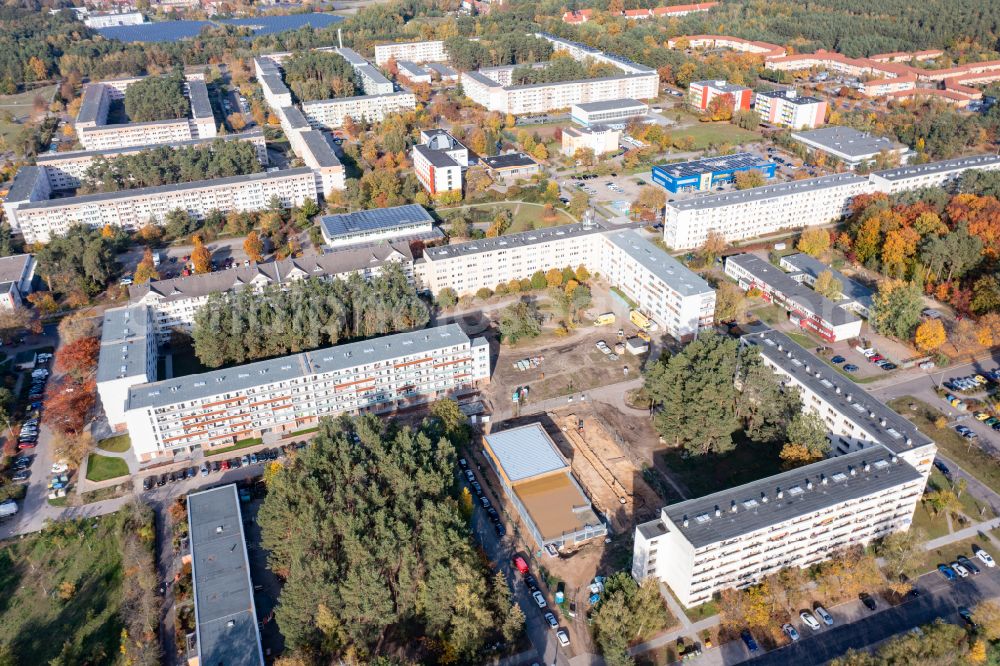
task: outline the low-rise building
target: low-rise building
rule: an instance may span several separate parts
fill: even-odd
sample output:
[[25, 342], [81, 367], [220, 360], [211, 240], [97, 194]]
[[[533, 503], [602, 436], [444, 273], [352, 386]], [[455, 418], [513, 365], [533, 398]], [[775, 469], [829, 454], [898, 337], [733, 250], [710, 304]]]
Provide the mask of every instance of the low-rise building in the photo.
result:
[[872, 164], [881, 155], [898, 159], [903, 165], [908, 161], [909, 151], [906, 146], [886, 138], [859, 131], [849, 127], [839, 126], [827, 126], [810, 131], [793, 132], [791, 138], [813, 150], [818, 151], [835, 158], [851, 169], [864, 165]]
[[406, 60], [399, 60], [396, 64], [399, 77], [404, 78], [412, 84], [431, 84], [431, 72], [426, 68], [414, 62]]
[[575, 127], [567, 127], [562, 130], [561, 141], [561, 153], [572, 158], [579, 150], [590, 150], [596, 156], [618, 151], [622, 134], [621, 130], [613, 129], [606, 125], [595, 124], [591, 126]]
[[827, 273], [841, 285], [839, 298], [834, 299], [839, 306], [850, 310], [866, 318], [870, 315], [873, 293], [872, 289], [828, 266], [810, 255], [803, 253], [782, 256], [778, 264], [781, 268], [789, 272], [789, 276], [812, 287], [821, 274]]
[[572, 473], [570, 465], [541, 424], [537, 422], [515, 428], [491, 433], [483, 437], [483, 448], [487, 460], [499, 479], [505, 494], [516, 509], [538, 549], [551, 545], [559, 548], [580, 543], [607, 535], [607, 527], [592, 508], [590, 500]]
[[787, 311], [791, 320], [805, 330], [814, 332], [825, 340], [832, 342], [851, 339], [860, 335], [862, 322], [857, 315], [831, 300], [807, 287], [797, 280], [758, 256], [749, 253], [729, 256], [725, 261], [725, 274], [737, 281], [742, 290], [758, 289], [764, 300], [776, 304]]
[[120, 26], [133, 25], [140, 25], [145, 23], [145, 16], [140, 12], [131, 12], [123, 11], [121, 12], [89, 12], [83, 20], [84, 23], [88, 28], [97, 29]]
[[401, 60], [406, 60], [418, 63], [437, 62], [448, 62], [448, 54], [443, 40], [432, 40], [413, 42], [375, 45], [375, 61], [378, 66], [384, 66], [393, 58], [397, 63]]
[[131, 386], [124, 406], [125, 418], [137, 458], [142, 462], [200, 449], [209, 455], [214, 448], [229, 446], [240, 439], [287, 434], [315, 426], [320, 418], [345, 413], [388, 412], [470, 390], [490, 377], [489, 345], [485, 338], [470, 339], [458, 325], [450, 324], [433, 328], [406, 332], [203, 373]]
[[635, 99], [614, 99], [602, 101], [574, 104], [570, 111], [571, 119], [579, 125], [586, 126], [601, 124], [622, 124], [634, 118], [645, 117], [649, 111], [649, 105]]
[[12, 309], [23, 305], [28, 295], [32, 293], [32, 284], [35, 273], [36, 262], [32, 254], [20, 254], [0, 258], [0, 309]]
[[729, 83], [723, 80], [692, 81], [689, 87], [688, 100], [693, 107], [701, 111], [706, 111], [714, 98], [723, 97], [732, 101], [732, 111], [750, 110], [753, 93], [751, 89], [744, 86]]
[[425, 66], [442, 84], [455, 83], [459, 82], [459, 73], [454, 69], [442, 63], [428, 63]]
[[506, 183], [529, 178], [541, 173], [541, 165], [525, 153], [517, 152], [513, 152], [505, 154], [481, 158], [480, 162], [494, 179]]
[[247, 537], [244, 532], [240, 504], [235, 483], [189, 494], [186, 501], [190, 542], [195, 622], [195, 654], [189, 656], [203, 666], [222, 664], [229, 666], [265, 666], [247, 550]]
[[418, 203], [388, 208], [364, 210], [349, 213], [328, 215], [320, 217], [320, 224], [325, 244], [331, 247], [343, 247], [362, 244], [370, 244], [377, 241], [428, 239], [435, 231], [433, 217]]
[[811, 129], [825, 124], [827, 108], [827, 101], [815, 97], [799, 95], [794, 89], [786, 89], [767, 92], [759, 92], [755, 94], [754, 105], [763, 123], [797, 129]]
[[700, 192], [709, 191], [734, 182], [737, 173], [756, 171], [767, 179], [774, 178], [777, 164], [752, 153], [734, 153], [734, 154], [654, 166], [651, 173], [652, 181], [673, 194], [684, 192]]

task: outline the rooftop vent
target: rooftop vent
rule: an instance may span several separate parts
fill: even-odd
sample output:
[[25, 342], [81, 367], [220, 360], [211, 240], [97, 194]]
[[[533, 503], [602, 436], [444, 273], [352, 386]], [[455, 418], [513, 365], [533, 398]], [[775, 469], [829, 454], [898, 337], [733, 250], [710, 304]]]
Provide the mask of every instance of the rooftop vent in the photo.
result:
[[715, 507], [715, 516], [717, 517], [721, 516], [721, 510], [719, 506], [717, 504]]
[[806, 485], [806, 489], [809, 490], [813, 489], [813, 484], [811, 480], [807, 480]]
[[895, 464], [899, 462], [899, 460], [898, 456], [894, 455], [891, 458], [891, 462]]
[[689, 521], [687, 515], [684, 515], [683, 517], [682, 524], [684, 528], [688, 527], [689, 523]]
[[784, 493], [780, 487], [779, 486], [776, 490], [776, 498], [778, 499], [782, 499], [784, 495]]
[[735, 500], [731, 500], [731, 506], [730, 511], [735, 514], [738, 510], [737, 504]]
[[863, 465], [863, 471], [867, 473], [868, 472], [870, 471], [871, 467], [870, 463], [864, 462]]
[[849, 466], [849, 472], [852, 477], [857, 475], [857, 468], [853, 466]]
[[767, 503], [769, 501], [766, 492], [761, 492], [761, 497], [760, 501], [763, 503]]

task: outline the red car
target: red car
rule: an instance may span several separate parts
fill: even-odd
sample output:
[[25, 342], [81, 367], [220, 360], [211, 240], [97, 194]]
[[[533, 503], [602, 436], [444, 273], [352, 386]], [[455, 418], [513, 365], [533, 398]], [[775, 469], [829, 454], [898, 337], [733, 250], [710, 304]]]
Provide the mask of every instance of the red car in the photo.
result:
[[223, 471], [229, 470], [230, 469], [230, 465], [228, 460], [223, 460], [220, 465], [220, 469]]
[[528, 573], [529, 568], [525, 560], [522, 557], [518, 556], [513, 559], [514, 565], [522, 575]]
[[22, 450], [26, 449], [35, 448], [36, 446], [36, 442], [31, 442], [23, 441], [18, 444], [18, 448]]

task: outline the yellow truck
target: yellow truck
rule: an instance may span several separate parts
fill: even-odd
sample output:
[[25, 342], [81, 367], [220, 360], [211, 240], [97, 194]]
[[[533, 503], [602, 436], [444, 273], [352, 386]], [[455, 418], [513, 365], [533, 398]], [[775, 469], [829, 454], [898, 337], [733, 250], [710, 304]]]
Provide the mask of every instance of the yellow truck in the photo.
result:
[[648, 330], [650, 327], [652, 322], [648, 317], [638, 310], [630, 310], [630, 321], [640, 329], [643, 330]]
[[612, 324], [615, 322], [616, 318], [613, 312], [607, 312], [609, 313], [600, 314], [595, 321], [595, 325], [600, 326]]

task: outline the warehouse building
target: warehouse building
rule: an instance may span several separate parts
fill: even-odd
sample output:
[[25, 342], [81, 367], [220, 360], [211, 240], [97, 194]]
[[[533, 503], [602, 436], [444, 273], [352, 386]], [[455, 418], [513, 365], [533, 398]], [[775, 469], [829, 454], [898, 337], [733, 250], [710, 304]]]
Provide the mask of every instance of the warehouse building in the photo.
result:
[[330, 247], [344, 247], [356, 245], [369, 244], [380, 241], [429, 240], [442, 237], [441, 232], [434, 227], [434, 220], [424, 208], [416, 203], [389, 208], [364, 210], [341, 214], [326, 215], [320, 218], [320, 224], [324, 241]]
[[763, 259], [753, 254], [738, 254], [727, 257], [725, 263], [725, 274], [737, 281], [744, 291], [755, 289], [760, 291], [764, 300], [784, 308], [789, 314], [790, 320], [804, 329], [815, 333], [831, 343], [860, 336], [862, 321], [857, 315], [811, 289]]
[[499, 479], [506, 495], [515, 507], [539, 550], [550, 544], [558, 548], [580, 543], [607, 535], [607, 527], [593, 509], [589, 498], [573, 475], [569, 464], [539, 422], [488, 434], [483, 439], [485, 457]]
[[702, 192], [720, 188], [724, 185], [733, 183], [737, 173], [756, 171], [768, 179], [774, 178], [777, 164], [752, 153], [734, 153], [734, 154], [655, 166], [652, 170], [652, 181], [673, 194], [688, 192]]
[[235, 483], [187, 495], [187, 505], [195, 612], [195, 642], [197, 663], [203, 666], [265, 666], [262, 650], [240, 505]]
[[881, 155], [896, 156], [903, 165], [908, 161], [909, 151], [907, 147], [886, 138], [859, 131], [849, 127], [837, 126], [826, 127], [803, 132], [793, 132], [790, 137], [811, 149], [835, 158], [851, 169], [871, 164]]
[[622, 124], [634, 118], [645, 117], [649, 111], [649, 105], [634, 99], [613, 99], [611, 100], [574, 104], [571, 108], [571, 119], [576, 123], [585, 127], [601, 124]]
[[760, 115], [762, 123], [797, 129], [810, 129], [821, 126], [826, 122], [827, 101], [814, 97], [799, 95], [793, 88], [775, 91], [755, 93], [754, 106], [756, 112]]

